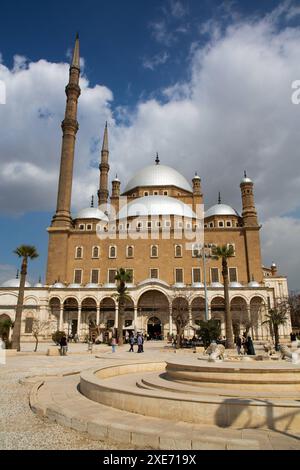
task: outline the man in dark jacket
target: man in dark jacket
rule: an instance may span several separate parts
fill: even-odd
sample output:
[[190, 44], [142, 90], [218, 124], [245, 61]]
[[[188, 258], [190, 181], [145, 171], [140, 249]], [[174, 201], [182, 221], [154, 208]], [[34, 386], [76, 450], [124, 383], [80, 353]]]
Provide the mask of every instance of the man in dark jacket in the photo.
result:
[[63, 356], [67, 355], [67, 351], [68, 347], [67, 339], [66, 335], [63, 335], [60, 341], [61, 353], [62, 357]]

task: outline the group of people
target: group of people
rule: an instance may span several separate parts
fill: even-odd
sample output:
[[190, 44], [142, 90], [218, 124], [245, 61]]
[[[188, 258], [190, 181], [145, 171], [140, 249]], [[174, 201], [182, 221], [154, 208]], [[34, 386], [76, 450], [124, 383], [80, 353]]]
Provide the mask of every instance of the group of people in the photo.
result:
[[247, 355], [255, 355], [255, 351], [253, 343], [251, 336], [247, 335], [245, 331], [242, 336], [240, 335], [236, 336], [234, 342], [235, 342], [238, 355], [242, 355], [240, 354]]
[[[134, 345], [137, 344], [138, 348], [137, 353], [143, 353], [144, 351], [144, 336], [140, 333], [138, 333], [136, 338], [134, 335], [135, 334], [131, 334], [128, 341], [130, 346], [129, 352], [135, 352], [134, 349]], [[115, 336], [111, 339], [112, 353], [114, 353], [116, 352], [117, 340]]]

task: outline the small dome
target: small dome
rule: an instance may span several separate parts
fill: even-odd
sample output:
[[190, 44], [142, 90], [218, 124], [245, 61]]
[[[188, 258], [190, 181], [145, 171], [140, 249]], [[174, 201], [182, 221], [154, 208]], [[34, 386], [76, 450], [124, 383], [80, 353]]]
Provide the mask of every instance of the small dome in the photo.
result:
[[136, 173], [133, 177], [128, 183], [125, 189], [125, 193], [132, 190], [137, 187], [160, 186], [174, 186], [189, 192], [192, 192], [192, 188], [184, 176], [182, 175], [176, 170], [168, 166], [157, 164], [159, 165], [154, 165], [148, 166]]
[[223, 284], [222, 284], [218, 282], [215, 282], [211, 283], [210, 287], [215, 288], [223, 288]]
[[239, 213], [233, 208], [231, 206], [224, 204], [216, 204], [207, 210], [204, 215], [204, 218], [206, 218], [214, 216], [231, 216], [240, 217]]
[[97, 288], [100, 286], [97, 284], [93, 283], [89, 283], [84, 287], [89, 288]]
[[249, 281], [248, 287], [252, 288], [256, 288], [260, 287], [260, 284], [256, 281], [251, 281], [250, 283]]
[[204, 288], [204, 284], [200, 282], [196, 282], [198, 283], [194, 283], [193, 282], [192, 287], [197, 288]]
[[69, 284], [68, 287], [69, 288], [73, 288], [74, 289], [83, 287], [81, 285], [76, 283], [71, 283], [73, 284]]
[[172, 215], [190, 218], [197, 218], [196, 214], [192, 210], [188, 205], [177, 199], [171, 197], [165, 196], [161, 196], [157, 195], [155, 196], [147, 196], [139, 198], [122, 207], [118, 215], [118, 218], [121, 219], [129, 217], [146, 216]]
[[243, 286], [238, 282], [231, 282], [229, 285], [230, 288], [240, 288]]
[[56, 283], [50, 287], [54, 288], [63, 288], [67, 287], [63, 284], [64, 283], [58, 282]]
[[251, 178], [245, 177], [241, 180], [241, 184], [252, 183], [254, 182], [250, 179]]
[[[20, 279], [18, 279], [14, 278], [14, 279], [9, 280], [2, 284], [1, 287], [6, 288], [19, 288], [20, 286]], [[25, 283], [25, 288], [29, 288], [31, 287], [30, 283], [26, 282]]]
[[34, 285], [34, 288], [42, 288], [45, 286], [43, 284], [39, 283], [38, 283]]
[[200, 176], [197, 174], [196, 173], [193, 179], [194, 180], [201, 180]]
[[187, 286], [183, 283], [176, 283], [172, 286], [175, 288], [184, 288]]
[[77, 217], [76, 215], [75, 220], [78, 219], [90, 219], [103, 220], [108, 221], [108, 218], [100, 209], [91, 207], [90, 208], [82, 209], [82, 210], [78, 212]]
[[102, 287], [106, 288], [110, 288], [110, 289], [114, 288], [115, 289], [116, 288], [116, 284], [111, 283], [107, 283]]

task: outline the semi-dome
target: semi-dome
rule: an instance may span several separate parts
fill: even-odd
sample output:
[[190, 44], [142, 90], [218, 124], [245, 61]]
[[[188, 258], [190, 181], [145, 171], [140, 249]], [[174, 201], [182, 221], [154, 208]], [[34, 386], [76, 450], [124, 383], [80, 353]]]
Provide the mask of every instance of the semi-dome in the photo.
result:
[[174, 186], [189, 192], [192, 192], [192, 189], [189, 183], [183, 175], [182, 175], [176, 170], [168, 166], [158, 164], [145, 167], [134, 175], [130, 180], [127, 185], [125, 189], [125, 193], [137, 187], [160, 186]]
[[[19, 288], [20, 286], [20, 279], [15, 278], [7, 281], [2, 284], [1, 287], [6, 288]], [[25, 288], [30, 288], [31, 286], [31, 284], [27, 282], [25, 282]]]
[[139, 198], [122, 207], [118, 215], [118, 218], [121, 219], [129, 217], [148, 216], [171, 215], [190, 218], [196, 218], [196, 215], [188, 205], [177, 199], [166, 196], [160, 196], [147, 196]]
[[98, 208], [88, 207], [90, 208], [83, 209], [79, 211], [75, 218], [75, 220], [78, 219], [92, 219], [103, 220], [108, 221], [108, 217], [99, 209]]
[[233, 208], [231, 206], [224, 204], [216, 204], [210, 208], [205, 212], [204, 217], [206, 218], [214, 216], [235, 216], [240, 217], [239, 213]]
[[241, 180], [241, 184], [249, 183], [253, 183], [253, 182], [250, 178], [246, 177], [245, 177]]

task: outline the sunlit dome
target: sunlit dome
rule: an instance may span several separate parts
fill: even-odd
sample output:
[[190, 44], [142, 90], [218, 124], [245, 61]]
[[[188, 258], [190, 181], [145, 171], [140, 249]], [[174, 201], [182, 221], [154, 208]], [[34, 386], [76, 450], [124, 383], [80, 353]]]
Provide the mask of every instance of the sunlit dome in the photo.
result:
[[84, 287], [89, 288], [97, 288], [100, 286], [97, 284], [93, 283], [89, 283]]
[[196, 215], [193, 211], [188, 205], [177, 199], [166, 196], [146, 196], [137, 199], [122, 207], [118, 215], [118, 218], [121, 219], [129, 217], [148, 216], [170, 215], [183, 217], [190, 218], [196, 218]]
[[233, 208], [231, 206], [224, 204], [216, 204], [210, 208], [205, 212], [204, 217], [206, 218], [214, 216], [233, 216], [240, 217], [239, 213]]
[[231, 282], [229, 286], [231, 288], [240, 288], [243, 286], [238, 282]]
[[192, 189], [189, 183], [183, 175], [182, 175], [176, 170], [168, 166], [158, 164], [145, 167], [134, 175], [130, 180], [127, 185], [125, 189], [125, 193], [132, 190], [137, 187], [160, 186], [174, 186], [189, 192], [192, 192]]
[[50, 287], [54, 288], [63, 288], [67, 287], [63, 284], [64, 283], [58, 282], [56, 283]]
[[214, 288], [219, 288], [223, 287], [223, 284], [222, 284], [218, 282], [213, 282], [212, 284], [211, 282], [211, 287]]
[[40, 283], [35, 284], [34, 287], [35, 288], [42, 288], [45, 286], [43, 284], [39, 282]]
[[[1, 287], [6, 288], [19, 288], [20, 286], [20, 279], [15, 278], [10, 280], [9, 280], [2, 284]], [[31, 287], [30, 283], [26, 282], [25, 283], [25, 288], [29, 288]]]
[[260, 287], [260, 284], [256, 281], [252, 281], [247, 285], [251, 288], [256, 288]]
[[78, 219], [92, 219], [103, 220], [108, 221], [108, 218], [100, 209], [92, 207], [88, 207], [90, 208], [83, 209], [80, 211], [78, 213], [75, 218], [75, 220]]

